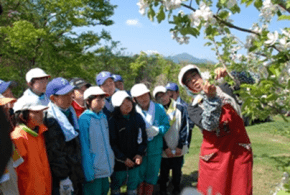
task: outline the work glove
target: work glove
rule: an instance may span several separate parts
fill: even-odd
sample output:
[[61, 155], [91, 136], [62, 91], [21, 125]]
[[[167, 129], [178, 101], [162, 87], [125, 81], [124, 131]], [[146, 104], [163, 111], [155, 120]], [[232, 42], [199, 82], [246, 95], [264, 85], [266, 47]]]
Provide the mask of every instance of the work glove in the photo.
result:
[[69, 178], [68, 176], [66, 179], [60, 181], [60, 191], [59, 189], [60, 195], [71, 195], [74, 190], [73, 185], [70, 179]]

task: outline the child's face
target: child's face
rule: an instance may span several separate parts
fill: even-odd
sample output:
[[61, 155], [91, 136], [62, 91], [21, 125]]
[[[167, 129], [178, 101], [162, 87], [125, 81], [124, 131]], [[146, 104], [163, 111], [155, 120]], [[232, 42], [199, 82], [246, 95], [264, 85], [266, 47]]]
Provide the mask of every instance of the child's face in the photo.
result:
[[43, 110], [39, 111], [31, 111], [30, 109], [29, 114], [29, 120], [27, 121], [27, 125], [31, 127], [39, 126], [43, 124]]
[[7, 98], [15, 98], [10, 88], [7, 88], [5, 92], [2, 93], [3, 96]]
[[169, 91], [166, 92], [168, 96], [176, 101], [178, 97], [178, 92], [174, 91], [167, 90]]
[[166, 105], [168, 105], [170, 101], [170, 98], [167, 93], [160, 92], [156, 94], [156, 98], [157, 102], [165, 106]]
[[90, 106], [92, 111], [96, 112], [100, 112], [103, 108], [105, 104], [105, 97], [103, 96], [97, 96], [91, 101], [91, 105]]
[[40, 78], [34, 78], [34, 82], [31, 86], [31, 84], [29, 84], [33, 92], [37, 93], [38, 94], [45, 93], [47, 84], [48, 84], [49, 78], [47, 77], [44, 77]]
[[120, 112], [121, 110], [122, 115], [127, 115], [132, 111], [133, 105], [131, 101], [127, 98], [123, 101], [123, 102], [120, 107]]
[[119, 81], [115, 82], [115, 87], [119, 89], [120, 90], [124, 90], [124, 85], [122, 81]]
[[115, 84], [113, 80], [114, 79], [109, 78], [103, 83], [104, 84], [100, 86], [101, 89], [110, 96], [112, 96], [114, 94], [115, 90]]
[[67, 109], [71, 106], [72, 100], [72, 96], [73, 92], [70, 92], [64, 95], [52, 95], [51, 98], [52, 102], [58, 106], [59, 107], [63, 109]]
[[149, 93], [147, 93], [140, 96], [136, 97], [135, 97], [138, 104], [143, 108], [145, 108], [149, 106], [150, 101], [150, 97]]
[[85, 85], [81, 87], [82, 88], [76, 89], [74, 90], [73, 97], [75, 100], [83, 100], [83, 96], [84, 92], [87, 88]]

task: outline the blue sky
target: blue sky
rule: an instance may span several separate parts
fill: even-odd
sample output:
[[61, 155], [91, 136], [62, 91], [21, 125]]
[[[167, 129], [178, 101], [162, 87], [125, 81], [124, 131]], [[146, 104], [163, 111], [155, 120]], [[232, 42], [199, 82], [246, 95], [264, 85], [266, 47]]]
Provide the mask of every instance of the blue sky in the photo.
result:
[[[142, 16], [139, 12], [139, 8], [137, 5], [138, 1], [130, 0], [110, 0], [111, 4], [119, 6], [115, 10], [112, 20], [115, 22], [113, 26], [103, 28], [108, 31], [109, 31], [114, 41], [120, 41], [121, 43], [120, 47], [126, 47], [125, 54], [138, 54], [142, 51], [148, 53], [153, 52], [157, 52], [165, 56], [174, 55], [185, 52], [197, 58], [205, 58], [209, 60], [217, 61], [213, 50], [209, 47], [203, 45], [207, 42], [202, 34], [197, 38], [191, 36], [189, 44], [183, 44], [181, 45], [171, 38], [171, 34], [169, 30], [174, 27], [168, 23], [167, 19], [158, 25], [157, 21], [151, 22], [146, 16]], [[254, 7], [243, 9], [243, 6], [241, 13], [232, 17], [235, 25], [245, 28], [251, 28], [252, 24], [259, 21], [259, 14]], [[289, 21], [278, 21], [274, 19], [270, 27], [271, 31], [277, 30], [281, 33], [280, 29], [286, 26], [289, 26]], [[243, 41], [245, 40], [247, 33], [240, 32], [235, 30], [231, 31]], [[98, 31], [102, 30], [100, 26], [90, 27], [89, 30]], [[179, 8], [186, 13], [189, 11], [185, 8]], [[196, 5], [195, 8], [199, 8]]]

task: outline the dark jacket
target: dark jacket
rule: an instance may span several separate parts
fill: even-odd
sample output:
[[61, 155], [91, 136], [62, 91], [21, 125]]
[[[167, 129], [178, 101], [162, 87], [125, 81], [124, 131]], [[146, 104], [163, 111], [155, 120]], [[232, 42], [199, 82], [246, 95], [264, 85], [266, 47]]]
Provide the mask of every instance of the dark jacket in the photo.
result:
[[126, 170], [127, 168], [124, 163], [127, 158], [128, 158], [134, 162], [133, 158], [137, 155], [144, 156], [146, 151], [147, 145], [147, 136], [145, 128], [145, 123], [141, 115], [134, 111], [130, 113], [129, 119], [124, 118], [121, 114], [117, 115], [111, 116], [109, 120], [110, 142], [115, 155], [115, 164], [114, 171], [119, 171]]
[[48, 129], [44, 134], [46, 145], [47, 152], [51, 170], [53, 182], [53, 188], [59, 188], [59, 181], [69, 177], [72, 182], [73, 182], [73, 186], [76, 193], [78, 190], [77, 184], [78, 185], [84, 181], [84, 177], [82, 168], [81, 163], [81, 154], [80, 145], [78, 137], [68, 142], [65, 142], [65, 138], [63, 134], [62, 130], [56, 119], [55, 119], [50, 115], [46, 112], [44, 114], [44, 123]]

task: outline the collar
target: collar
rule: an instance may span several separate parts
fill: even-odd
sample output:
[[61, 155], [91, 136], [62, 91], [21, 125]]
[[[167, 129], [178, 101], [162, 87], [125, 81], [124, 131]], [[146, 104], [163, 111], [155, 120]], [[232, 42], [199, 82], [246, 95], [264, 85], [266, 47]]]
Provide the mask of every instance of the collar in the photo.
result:
[[30, 128], [23, 124], [20, 124], [19, 127], [26, 132], [34, 137], [37, 137], [39, 134], [32, 130]]

